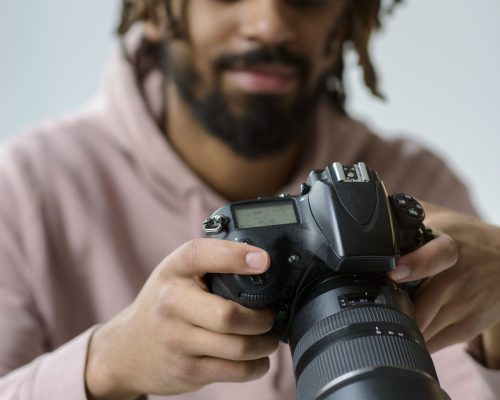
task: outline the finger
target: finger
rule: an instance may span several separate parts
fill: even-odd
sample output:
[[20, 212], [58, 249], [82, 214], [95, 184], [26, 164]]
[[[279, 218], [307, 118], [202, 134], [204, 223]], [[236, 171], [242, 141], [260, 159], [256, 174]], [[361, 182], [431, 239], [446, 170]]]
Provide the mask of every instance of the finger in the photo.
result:
[[462, 324], [457, 324], [455, 325], [450, 325], [437, 334], [427, 341], [427, 345], [429, 352], [433, 353], [451, 345], [456, 344], [463, 342], [465, 337], [464, 332], [468, 330]]
[[435, 204], [422, 200], [418, 200], [423, 207], [426, 212], [426, 215], [440, 213], [448, 212], [449, 210], [445, 208]]
[[204, 291], [195, 286], [181, 286], [171, 288], [165, 293], [162, 302], [165, 309], [165, 318], [179, 318], [191, 324], [214, 332], [243, 335], [259, 335], [270, 331], [274, 322], [274, 312], [269, 309], [264, 309], [256, 310], [247, 308], [233, 301], [225, 299], [217, 295], [210, 293]]
[[427, 342], [430, 340], [448, 327], [458, 322], [460, 314], [459, 310], [454, 310], [451, 308], [454, 304], [445, 304], [439, 309], [438, 313], [428, 324], [422, 333]]
[[193, 356], [210, 356], [216, 358], [238, 361], [247, 361], [260, 359], [268, 356], [277, 349], [279, 342], [278, 336], [273, 333], [268, 333], [264, 335], [252, 336], [235, 335], [218, 333], [199, 328], [191, 330], [185, 348], [189, 349], [189, 354]]
[[458, 257], [458, 249], [454, 240], [449, 235], [441, 234], [417, 250], [407, 254], [400, 258], [396, 270], [388, 272], [390, 278], [398, 282], [405, 282], [418, 280], [434, 276], [456, 264]]
[[450, 286], [447, 284], [447, 280], [441, 276], [438, 276], [428, 280], [418, 289], [413, 298], [413, 300], [415, 311], [415, 317], [417, 324], [422, 332], [426, 331], [432, 322], [439, 315], [440, 311], [448, 301], [449, 297]]
[[216, 382], [245, 382], [258, 379], [264, 375], [270, 369], [270, 361], [268, 357], [262, 358], [257, 360], [245, 361], [235, 361], [209, 357], [199, 357], [193, 359], [192, 363], [182, 370], [182, 374], [192, 382], [197, 385], [202, 386]]
[[195, 239], [184, 244], [175, 250], [172, 254], [168, 256], [164, 263], [169, 273], [190, 277], [203, 275], [208, 273], [261, 274], [270, 266], [270, 258], [267, 252], [257, 247], [242, 243], [213, 239]]

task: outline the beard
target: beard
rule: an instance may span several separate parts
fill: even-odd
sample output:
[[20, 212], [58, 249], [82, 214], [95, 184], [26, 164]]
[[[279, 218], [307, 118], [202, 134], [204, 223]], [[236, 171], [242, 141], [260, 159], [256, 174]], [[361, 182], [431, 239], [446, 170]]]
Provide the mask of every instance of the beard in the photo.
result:
[[[176, 65], [173, 58], [168, 55], [168, 47], [165, 47], [164, 68], [167, 75], [174, 83], [182, 99], [196, 118], [209, 133], [223, 142], [235, 153], [248, 159], [255, 159], [279, 153], [300, 140], [305, 134], [305, 127], [310, 119], [311, 111], [317, 101], [316, 93], [307, 93], [306, 84], [310, 69], [306, 60], [290, 54], [285, 49], [259, 49], [243, 54], [222, 56], [215, 60], [213, 68], [215, 78], [210, 88], [204, 96], [197, 95], [201, 82], [201, 77], [192, 64]], [[233, 101], [223, 93], [221, 78], [224, 71], [232, 67], [247, 68], [261, 63], [271, 63], [284, 65], [296, 69], [298, 73], [299, 86], [296, 95], [292, 97], [275, 95], [247, 94], [242, 98]], [[235, 111], [235, 104], [238, 104], [239, 111]]]

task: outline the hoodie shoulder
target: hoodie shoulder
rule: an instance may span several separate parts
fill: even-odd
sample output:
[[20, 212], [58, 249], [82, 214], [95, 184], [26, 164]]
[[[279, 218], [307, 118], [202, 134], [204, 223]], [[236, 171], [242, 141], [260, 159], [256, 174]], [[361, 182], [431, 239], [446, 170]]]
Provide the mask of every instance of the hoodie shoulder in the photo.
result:
[[476, 214], [475, 208], [465, 185], [445, 159], [434, 151], [420, 144], [417, 136], [403, 135], [395, 137], [385, 137], [375, 132], [363, 122], [347, 116], [330, 115], [329, 124], [333, 133], [332, 138], [328, 140], [331, 148], [329, 151], [331, 160], [347, 163], [362, 161], [366, 162], [368, 166], [378, 172], [389, 193], [402, 192], [407, 192], [420, 199], [459, 211], [471, 214]]

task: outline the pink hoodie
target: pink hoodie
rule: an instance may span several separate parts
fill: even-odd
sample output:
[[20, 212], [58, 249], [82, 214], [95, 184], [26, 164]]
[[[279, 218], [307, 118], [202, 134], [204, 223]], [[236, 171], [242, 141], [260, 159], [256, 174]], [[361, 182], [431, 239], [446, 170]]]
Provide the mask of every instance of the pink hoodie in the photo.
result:
[[[169, 146], [150, 111], [157, 115], [161, 109], [161, 75], [156, 72], [149, 76], [145, 85], [146, 99], [141, 95], [130, 66], [118, 51], [112, 59], [104, 90], [89, 106], [66, 118], [46, 124], [14, 138], [0, 148], [0, 377], [0, 399], [85, 400], [84, 373], [88, 341], [96, 325], [108, 320], [133, 301], [151, 271], [170, 252], [187, 240], [200, 236], [202, 220], [214, 210], [226, 202], [192, 172]], [[280, 192], [296, 193], [299, 185], [312, 169], [323, 168], [334, 160], [349, 163], [362, 160], [379, 172], [390, 192], [407, 191], [422, 199], [470, 213], [474, 212], [466, 190], [441, 160], [419, 146], [404, 140], [385, 140], [370, 132], [363, 124], [335, 113], [326, 103], [318, 111], [319, 130], [311, 135], [313, 145], [307, 151], [293, 178]], [[500, 374], [477, 366], [459, 345], [433, 355], [442, 384], [454, 400], [491, 400], [500, 397]], [[213, 384], [197, 392], [169, 397], [178, 400], [294, 399], [294, 382], [288, 348], [283, 344], [272, 357], [271, 371], [263, 378], [254, 382], [238, 384]]]

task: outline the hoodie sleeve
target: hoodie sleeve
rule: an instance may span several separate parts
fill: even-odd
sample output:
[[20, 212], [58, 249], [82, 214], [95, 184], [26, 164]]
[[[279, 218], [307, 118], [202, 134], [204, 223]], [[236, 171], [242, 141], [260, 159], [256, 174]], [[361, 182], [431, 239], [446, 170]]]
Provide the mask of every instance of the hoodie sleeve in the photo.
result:
[[494, 400], [500, 398], [500, 370], [486, 367], [482, 346], [482, 342], [479, 335], [477, 338], [468, 343], [465, 349], [468, 358], [474, 367], [479, 379], [477, 387], [476, 399], [481, 400]]
[[88, 330], [78, 336], [70, 342], [55, 349], [44, 318], [35, 299], [34, 291], [50, 290], [36, 272], [42, 263], [47, 262], [47, 250], [43, 239], [44, 225], [39, 211], [40, 195], [37, 183], [34, 179], [36, 175], [28, 162], [23, 162], [22, 154], [9, 150], [3, 145], [0, 149], [0, 399], [5, 400], [86, 400], [84, 374], [88, 343], [94, 328]]
[[488, 369], [475, 361], [477, 371], [479, 372], [480, 382], [477, 397], [475, 397], [479, 400], [495, 400], [500, 398], [500, 370], [496, 370]]
[[89, 340], [95, 328], [91, 328], [63, 346], [52, 352], [40, 355], [30, 363], [14, 370], [0, 378], [0, 392], [2, 400], [86, 400], [86, 395], [84, 375], [87, 351]]

